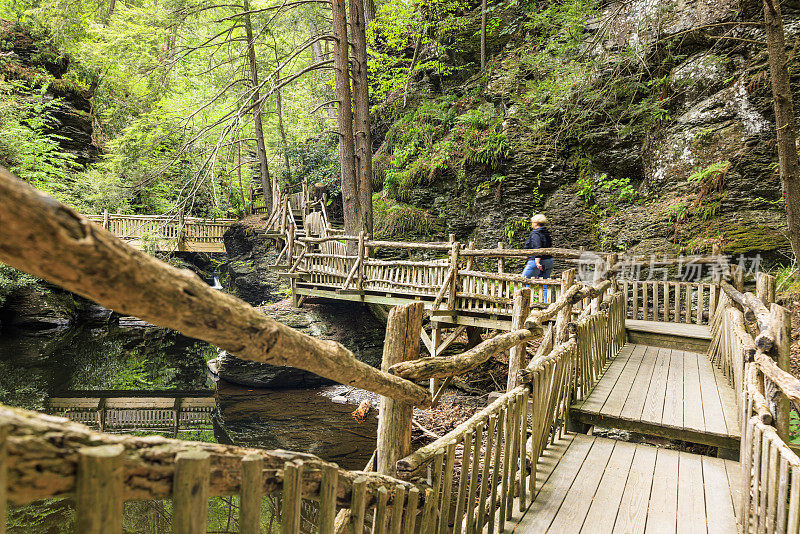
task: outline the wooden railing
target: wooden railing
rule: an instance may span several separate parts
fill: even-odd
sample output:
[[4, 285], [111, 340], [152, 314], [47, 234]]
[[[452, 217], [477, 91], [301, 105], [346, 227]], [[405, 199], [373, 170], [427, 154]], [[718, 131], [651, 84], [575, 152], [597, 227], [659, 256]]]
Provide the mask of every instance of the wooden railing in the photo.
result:
[[87, 219], [98, 223], [121, 239], [127, 241], [136, 248], [143, 249], [150, 247], [160, 251], [224, 252], [223, 237], [225, 232], [236, 221], [232, 219], [206, 219], [191, 217], [171, 216], [128, 215], [110, 214], [107, 211], [100, 215], [88, 215]]
[[[720, 295], [719, 305], [711, 323], [713, 335], [710, 352], [713, 361], [722, 368], [733, 384], [740, 405], [742, 432], [740, 453], [743, 481], [739, 516], [741, 531], [745, 533], [796, 533], [800, 531], [800, 459], [787, 444], [789, 433], [788, 423], [790, 410], [800, 408], [800, 381], [780, 367], [788, 365], [789, 337], [788, 311], [773, 303], [768, 314], [765, 306], [771, 299], [741, 293], [723, 284], [724, 293]], [[762, 283], [765, 275], [761, 275], [758, 280], [760, 288], [770, 286]], [[754, 336], [748, 330], [753, 324]]]
[[692, 323], [700, 325], [706, 325], [714, 314], [719, 292], [717, 283], [661, 281], [640, 281], [620, 279], [618, 283], [628, 303], [627, 310], [627, 318], [634, 319], [680, 323]]

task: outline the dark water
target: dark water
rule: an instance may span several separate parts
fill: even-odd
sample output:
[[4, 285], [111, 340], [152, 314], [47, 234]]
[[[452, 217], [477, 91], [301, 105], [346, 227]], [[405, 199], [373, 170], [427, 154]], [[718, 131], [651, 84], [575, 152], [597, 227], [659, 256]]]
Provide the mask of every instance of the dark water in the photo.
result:
[[260, 390], [235, 386], [222, 381], [215, 383], [207, 372], [206, 361], [217, 356], [216, 347], [163, 329], [105, 326], [100, 328], [79, 328], [46, 333], [20, 330], [0, 332], [0, 402], [8, 405], [43, 411], [49, 396], [69, 395], [71, 390], [95, 390], [136, 391], [140, 396], [143, 390], [177, 394], [191, 390], [212, 389], [216, 401], [213, 416], [213, 431], [179, 432], [178, 437], [271, 449], [278, 448], [312, 453], [351, 469], [362, 469], [375, 447], [376, 419], [370, 416], [361, 424], [350, 416], [356, 405], [334, 403], [329, 399], [344, 388], [336, 387], [301, 390]]

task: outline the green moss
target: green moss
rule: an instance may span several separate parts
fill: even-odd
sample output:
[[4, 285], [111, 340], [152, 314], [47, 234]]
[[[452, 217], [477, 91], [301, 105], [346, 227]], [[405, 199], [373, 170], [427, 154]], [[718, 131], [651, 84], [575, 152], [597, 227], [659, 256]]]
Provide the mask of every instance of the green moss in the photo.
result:
[[729, 223], [722, 223], [723, 251], [727, 254], [737, 255], [760, 251], [769, 251], [788, 248], [789, 242], [778, 228], [761, 225], [750, 225], [731, 222]]
[[444, 229], [444, 221], [425, 210], [384, 197], [379, 194], [374, 194], [373, 201], [374, 235], [378, 238], [399, 238], [422, 237], [431, 237], [442, 233]]

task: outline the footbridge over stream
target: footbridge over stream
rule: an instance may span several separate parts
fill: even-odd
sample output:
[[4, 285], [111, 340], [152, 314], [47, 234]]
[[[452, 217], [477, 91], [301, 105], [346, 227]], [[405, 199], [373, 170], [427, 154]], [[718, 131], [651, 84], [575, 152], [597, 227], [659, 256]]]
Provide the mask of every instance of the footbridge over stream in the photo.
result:
[[[595, 532], [800, 532], [800, 461], [788, 442], [788, 418], [800, 405], [800, 381], [788, 373], [789, 311], [774, 303], [774, 279], [760, 274], [755, 294], [745, 291], [740, 268], [727, 265], [721, 275], [701, 282], [624, 280], [617, 276], [622, 263], [640, 259], [595, 253], [589, 282], [580, 282], [570, 268], [558, 280], [529, 281], [504, 272], [503, 262], [527, 252], [463, 247], [458, 243], [393, 243], [346, 235], [329, 227], [323, 203], [287, 196], [267, 221], [267, 231], [283, 249], [275, 268], [286, 274], [297, 304], [310, 297], [344, 299], [389, 306], [382, 370], [358, 364], [344, 347], [294, 332], [180, 271], [142, 257], [94, 226], [80, 239], [74, 239], [73, 212], [53, 202], [43, 203], [27, 186], [0, 173], [0, 259], [154, 323], [179, 329], [251, 360], [296, 366], [381, 394], [376, 460], [361, 471], [348, 471], [308, 454], [105, 434], [66, 419], [0, 406], [0, 510], [44, 498], [74, 496], [79, 532], [122, 532], [122, 502], [137, 499], [172, 499], [174, 533], [206, 532], [209, 495], [239, 495], [239, 532], [259, 533], [264, 495], [280, 495], [279, 525], [282, 532], [360, 533]], [[510, 350], [508, 384], [490, 404], [450, 432], [415, 451], [410, 448], [413, 411], [436, 405], [444, 382]], [[441, 353], [464, 329], [491, 328], [499, 333], [458, 354]], [[131, 264], [143, 270], [135, 291], [117, 295], [137, 279], [97, 275], [97, 266]], [[381, 247], [412, 251], [418, 258], [378, 261], [372, 252]], [[312, 528], [303, 520], [302, 503], [312, 501], [318, 509]], [[583, 259], [580, 251], [548, 249], [563, 261]], [[648, 438], [630, 441], [602, 429], [624, 429]], [[722, 265], [719, 255], [694, 259], [698, 265]], [[47, 260], [57, 251], [62, 261], [56, 269]], [[420, 358], [420, 338], [432, 354]], [[415, 384], [433, 380], [433, 391]]]
[[172, 215], [134, 215], [112, 214], [107, 211], [99, 215], [87, 215], [88, 219], [98, 224], [132, 246], [140, 250], [149, 250], [163, 252], [194, 252], [225, 253], [223, 237], [227, 230], [237, 219], [211, 219], [192, 217], [185, 217], [181, 214]]

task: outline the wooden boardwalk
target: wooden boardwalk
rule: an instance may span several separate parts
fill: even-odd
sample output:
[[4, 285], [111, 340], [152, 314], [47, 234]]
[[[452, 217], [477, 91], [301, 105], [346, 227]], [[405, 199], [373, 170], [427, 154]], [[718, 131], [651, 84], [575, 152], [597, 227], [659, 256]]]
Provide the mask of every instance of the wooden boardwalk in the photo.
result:
[[737, 490], [740, 484], [741, 471], [738, 462], [657, 447], [579, 434], [567, 434], [557, 442], [539, 462], [539, 489], [535, 499], [525, 512], [511, 519], [518, 524], [506, 530], [522, 534], [607, 533], [737, 533], [735, 512], [739, 497]]
[[704, 354], [673, 349], [637, 345], [628, 343], [611, 363], [597, 385], [585, 400], [574, 405], [571, 412], [573, 420], [605, 427], [618, 428], [730, 449], [738, 449], [741, 432], [734, 390], [725, 376]]

